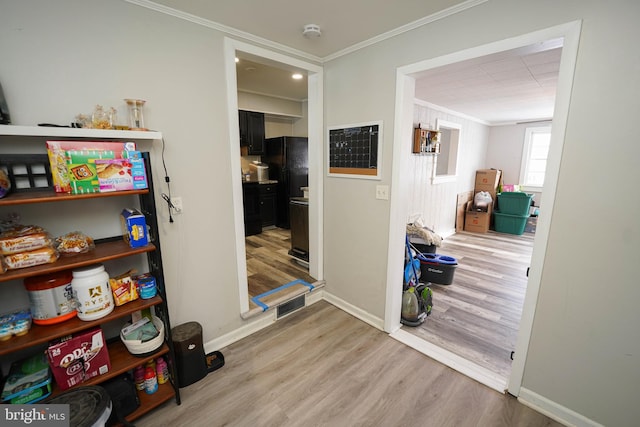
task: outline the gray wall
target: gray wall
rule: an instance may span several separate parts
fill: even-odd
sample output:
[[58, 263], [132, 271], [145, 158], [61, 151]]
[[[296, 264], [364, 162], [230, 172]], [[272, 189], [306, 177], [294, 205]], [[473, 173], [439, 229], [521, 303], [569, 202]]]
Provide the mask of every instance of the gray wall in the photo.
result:
[[[223, 53], [223, 34], [212, 30], [121, 1], [69, 0], [52, 2], [31, 0], [16, 2], [2, 0], [0, 10], [0, 76], [14, 124], [33, 125], [43, 122], [69, 124], [78, 113], [90, 113], [96, 104], [119, 107], [125, 98], [145, 98], [145, 120], [148, 127], [162, 132], [165, 140], [164, 155], [170, 178], [172, 194], [183, 198], [184, 212], [170, 225], [165, 204], [159, 206], [162, 247], [171, 318], [174, 325], [195, 319], [203, 325], [205, 342], [244, 325], [239, 315], [238, 279], [236, 269], [229, 138]], [[168, 192], [160, 159], [161, 143], [147, 143], [143, 149], [151, 149], [157, 192]]]
[[[492, 165], [496, 168], [502, 169], [503, 173], [503, 180], [504, 184], [519, 184], [519, 179], [521, 171], [522, 153], [524, 142], [526, 128], [530, 127], [551, 126], [551, 121], [537, 123], [496, 126], [490, 127], [489, 134], [489, 142], [487, 152], [487, 163]], [[534, 192], [526, 191], [533, 194], [536, 206], [540, 206], [540, 201], [543, 193], [539, 191]]]
[[[556, 1], [505, 1], [495, 0], [325, 64], [325, 126], [376, 119], [385, 121], [383, 183], [390, 181], [391, 150], [388, 143], [393, 137], [395, 71], [396, 67], [576, 20], [583, 20], [582, 30], [555, 205], [528, 357], [525, 366], [523, 386], [534, 393], [597, 422], [610, 426], [634, 425], [640, 417], [640, 407], [636, 405], [640, 381], [640, 341], [637, 329], [640, 319], [636, 306], [640, 296], [636, 268], [639, 251], [638, 198], [634, 196], [640, 177], [636, 163], [640, 157], [640, 149], [634, 138], [640, 102], [638, 97], [640, 60], [636, 43], [640, 36], [635, 20], [640, 16], [640, 3], [632, 1], [596, 2]], [[326, 179], [325, 224], [327, 282], [330, 290], [379, 316], [383, 314], [382, 267], [387, 261], [385, 250], [388, 240], [384, 223], [389, 215], [389, 205], [373, 199], [375, 183]], [[616, 261], [606, 267], [593, 258], [596, 253], [615, 253]], [[344, 258], [345, 251], [365, 256], [354, 263]], [[603, 135], [595, 129], [610, 123]]]
[[[492, 0], [470, 10], [382, 42], [325, 64], [325, 126], [384, 120], [382, 184], [390, 184], [391, 176], [396, 67], [582, 18], [583, 25], [565, 143], [545, 263], [523, 386], [551, 401], [608, 426], [633, 425], [640, 416], [640, 407], [636, 405], [640, 381], [640, 342], [636, 328], [640, 321], [636, 266], [639, 246], [638, 198], [633, 196], [640, 178], [636, 163], [640, 156], [635, 136], [639, 97], [638, 2], [620, 0], [611, 2]], [[147, 126], [163, 131], [173, 194], [183, 197], [184, 214], [170, 226], [165, 209], [161, 212], [163, 251], [172, 319], [175, 324], [194, 319], [203, 324], [207, 341], [245, 326], [240, 319], [233, 228], [229, 136], [223, 54], [223, 33], [118, 1], [77, 0], [2, 2], [0, 7], [0, 76], [15, 124], [68, 123], [79, 112], [90, 112], [96, 103], [118, 106], [127, 96], [147, 99]], [[338, 179], [325, 177], [325, 268], [328, 291], [374, 317], [384, 317], [388, 236], [389, 202], [375, 199], [375, 181]], [[153, 173], [163, 177], [161, 165], [156, 161]], [[151, 152], [158, 160], [160, 148], [156, 145]], [[603, 260], [604, 254], [615, 256], [611, 261]], [[194, 178], [193, 170], [207, 171]], [[158, 190], [166, 191], [162, 178]]]

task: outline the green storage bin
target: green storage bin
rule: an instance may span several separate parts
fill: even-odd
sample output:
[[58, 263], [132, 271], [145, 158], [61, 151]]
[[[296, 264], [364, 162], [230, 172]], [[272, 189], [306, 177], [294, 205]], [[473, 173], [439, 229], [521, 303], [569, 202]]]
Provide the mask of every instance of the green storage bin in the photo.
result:
[[530, 215], [515, 215], [507, 214], [500, 212], [494, 212], [494, 219], [495, 231], [499, 232], [512, 234], [517, 235], [523, 235], [527, 221]]
[[502, 213], [512, 215], [528, 215], [531, 202], [534, 196], [523, 192], [503, 192], [497, 194], [498, 202], [498, 210]]

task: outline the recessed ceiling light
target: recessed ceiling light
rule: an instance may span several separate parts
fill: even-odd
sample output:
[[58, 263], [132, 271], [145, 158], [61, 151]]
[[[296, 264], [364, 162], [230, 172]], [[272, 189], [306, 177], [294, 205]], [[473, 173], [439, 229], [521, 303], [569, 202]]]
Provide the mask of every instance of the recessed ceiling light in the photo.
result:
[[298, 80], [302, 79], [303, 77], [303, 75], [299, 73], [294, 73], [292, 76], [293, 79]]

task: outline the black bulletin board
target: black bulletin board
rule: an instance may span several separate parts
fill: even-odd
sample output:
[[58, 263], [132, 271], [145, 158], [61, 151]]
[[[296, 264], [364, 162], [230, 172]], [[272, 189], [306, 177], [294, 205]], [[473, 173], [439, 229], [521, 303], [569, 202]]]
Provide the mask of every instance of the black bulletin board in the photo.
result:
[[381, 179], [380, 168], [381, 151], [382, 121], [335, 127], [328, 127], [328, 175], [369, 179]]

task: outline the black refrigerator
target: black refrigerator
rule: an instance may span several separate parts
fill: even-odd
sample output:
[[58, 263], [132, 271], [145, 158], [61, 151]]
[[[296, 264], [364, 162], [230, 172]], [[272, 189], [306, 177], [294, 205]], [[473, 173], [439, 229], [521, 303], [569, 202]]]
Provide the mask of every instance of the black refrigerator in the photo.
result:
[[269, 164], [269, 178], [278, 181], [276, 227], [290, 229], [290, 221], [289, 202], [291, 197], [303, 197], [302, 187], [308, 187], [308, 139], [304, 137], [299, 137], [281, 136], [283, 137], [269, 138], [265, 139], [265, 155], [263, 155], [263, 162]]

